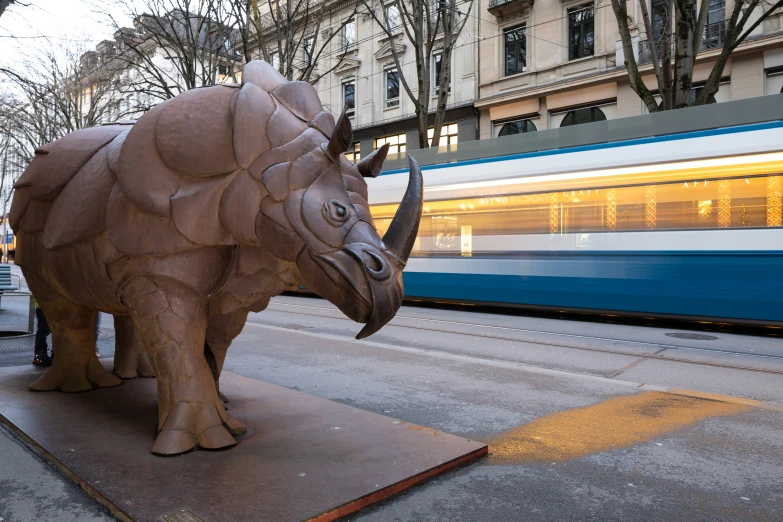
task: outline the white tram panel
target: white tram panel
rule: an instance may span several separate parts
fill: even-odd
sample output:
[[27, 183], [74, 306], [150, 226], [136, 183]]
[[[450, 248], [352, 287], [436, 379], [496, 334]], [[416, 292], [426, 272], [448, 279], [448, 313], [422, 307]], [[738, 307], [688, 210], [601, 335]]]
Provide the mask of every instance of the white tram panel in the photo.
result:
[[[650, 143], [602, 147], [590, 150], [570, 152], [562, 151], [552, 154], [545, 152], [535, 156], [504, 160], [488, 159], [452, 165], [446, 164], [422, 168], [425, 184], [425, 199], [430, 201], [456, 198], [493, 196], [506, 193], [509, 188], [493, 184], [482, 188], [479, 182], [590, 171], [600, 169], [620, 168], [690, 160], [706, 159], [773, 152], [779, 152], [783, 143], [783, 128], [759, 129], [688, 138], [663, 140]], [[407, 187], [408, 177], [407, 173], [395, 173], [368, 180], [370, 205], [394, 203], [400, 201]], [[581, 180], [574, 180], [576, 186]]]
[[519, 252], [563, 252], [567, 251], [590, 252], [613, 252], [618, 251], [635, 252], [654, 251], [677, 252], [702, 251], [722, 251], [733, 252], [754, 251], [777, 252], [783, 249], [783, 228], [760, 229], [738, 229], [718, 230], [712, 229], [690, 230], [636, 231], [551, 234], [482, 235], [472, 235], [472, 252], [484, 254]]

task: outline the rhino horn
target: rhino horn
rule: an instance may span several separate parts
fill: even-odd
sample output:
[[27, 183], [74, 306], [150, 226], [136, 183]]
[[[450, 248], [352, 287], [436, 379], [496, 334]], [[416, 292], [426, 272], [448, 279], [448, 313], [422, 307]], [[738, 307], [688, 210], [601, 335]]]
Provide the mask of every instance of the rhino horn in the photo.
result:
[[327, 146], [328, 151], [333, 157], [337, 157], [341, 154], [347, 151], [352, 142], [352, 130], [350, 120], [346, 115], [348, 105], [346, 104], [336, 124], [329, 142]]
[[380, 174], [383, 163], [387, 155], [390, 145], [386, 143], [361, 160], [357, 165], [357, 169], [363, 177], [370, 177], [375, 178]]
[[413, 247], [418, 230], [423, 208], [423, 178], [417, 161], [409, 155], [410, 172], [408, 186], [402, 200], [388, 229], [382, 240], [388, 251], [405, 265]]

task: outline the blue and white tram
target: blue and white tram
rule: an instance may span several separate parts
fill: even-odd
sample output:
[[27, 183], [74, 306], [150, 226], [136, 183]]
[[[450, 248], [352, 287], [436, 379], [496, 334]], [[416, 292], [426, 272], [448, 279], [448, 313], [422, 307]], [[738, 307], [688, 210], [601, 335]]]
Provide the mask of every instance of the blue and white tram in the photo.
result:
[[[783, 120], [756, 124], [458, 162], [423, 166], [425, 202], [419, 235], [404, 275], [406, 298], [620, 314], [783, 325]], [[407, 169], [389, 171], [369, 182], [370, 206], [380, 232], [384, 232], [406, 187]]]

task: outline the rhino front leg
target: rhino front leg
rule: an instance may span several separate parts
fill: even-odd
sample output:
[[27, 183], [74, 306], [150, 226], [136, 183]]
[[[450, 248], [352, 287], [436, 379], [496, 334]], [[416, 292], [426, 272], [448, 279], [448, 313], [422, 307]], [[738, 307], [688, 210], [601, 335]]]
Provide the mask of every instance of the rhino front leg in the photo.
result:
[[232, 342], [241, 332], [246, 322], [248, 314], [248, 310], [219, 315], [209, 316], [204, 350], [206, 359], [211, 368], [219, 396], [225, 403], [229, 400], [220, 392], [219, 385], [219, 378], [222, 371], [228, 349]]
[[138, 330], [129, 316], [114, 316], [115, 334], [115, 352], [113, 373], [123, 379], [132, 379], [138, 376], [145, 377], [155, 377], [155, 373], [150, 361]]
[[122, 288], [122, 299], [139, 330], [157, 376], [158, 404], [158, 434], [152, 449], [153, 453], [164, 455], [178, 454], [197, 448], [217, 449], [237, 444], [232, 435], [239, 435], [247, 429], [243, 424], [227, 414], [218, 395], [212, 371], [204, 356], [205, 335], [207, 326], [207, 300], [194, 291], [169, 279], [138, 276]]
[[107, 387], [121, 384], [121, 380], [106, 371], [96, 357], [95, 348], [94, 326], [97, 314], [96, 310], [74, 303], [66, 298], [42, 280], [25, 272], [27, 282], [42, 308], [52, 333], [52, 349], [54, 357], [53, 363], [46, 373], [29, 386], [32, 391], [45, 391], [60, 390], [64, 392], [78, 392], [90, 390], [94, 387]]

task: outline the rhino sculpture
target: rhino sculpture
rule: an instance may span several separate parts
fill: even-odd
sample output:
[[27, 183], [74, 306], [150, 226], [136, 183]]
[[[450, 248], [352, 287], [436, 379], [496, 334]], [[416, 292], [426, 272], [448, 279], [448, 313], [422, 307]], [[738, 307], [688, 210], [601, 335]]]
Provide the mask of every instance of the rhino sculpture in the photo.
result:
[[368, 206], [365, 176], [378, 176], [388, 148], [379, 149], [355, 166], [342, 154], [352, 142], [350, 121], [343, 114], [337, 122], [324, 110], [311, 84], [288, 81], [264, 61], [247, 63], [241, 85], [216, 86], [189, 91], [156, 106], [136, 122], [124, 122], [80, 130], [42, 147], [17, 183], [9, 220], [17, 236], [16, 261], [49, 320], [56, 356], [50, 370], [29, 386], [33, 390], [79, 391], [122, 383], [98, 363], [92, 331], [98, 310], [115, 316], [117, 350], [114, 372], [121, 377], [157, 376], [158, 430], [152, 453], [175, 454], [198, 448], [219, 448], [233, 445], [246, 426], [226, 413], [217, 384], [228, 346], [243, 328], [249, 311], [263, 311], [271, 297], [303, 284], [334, 304], [350, 318], [366, 324], [357, 337], [372, 335], [395, 315], [403, 298], [402, 272], [415, 240], [422, 211], [422, 176], [416, 162], [410, 157], [410, 182], [394, 220], [382, 240], [377, 233]]

